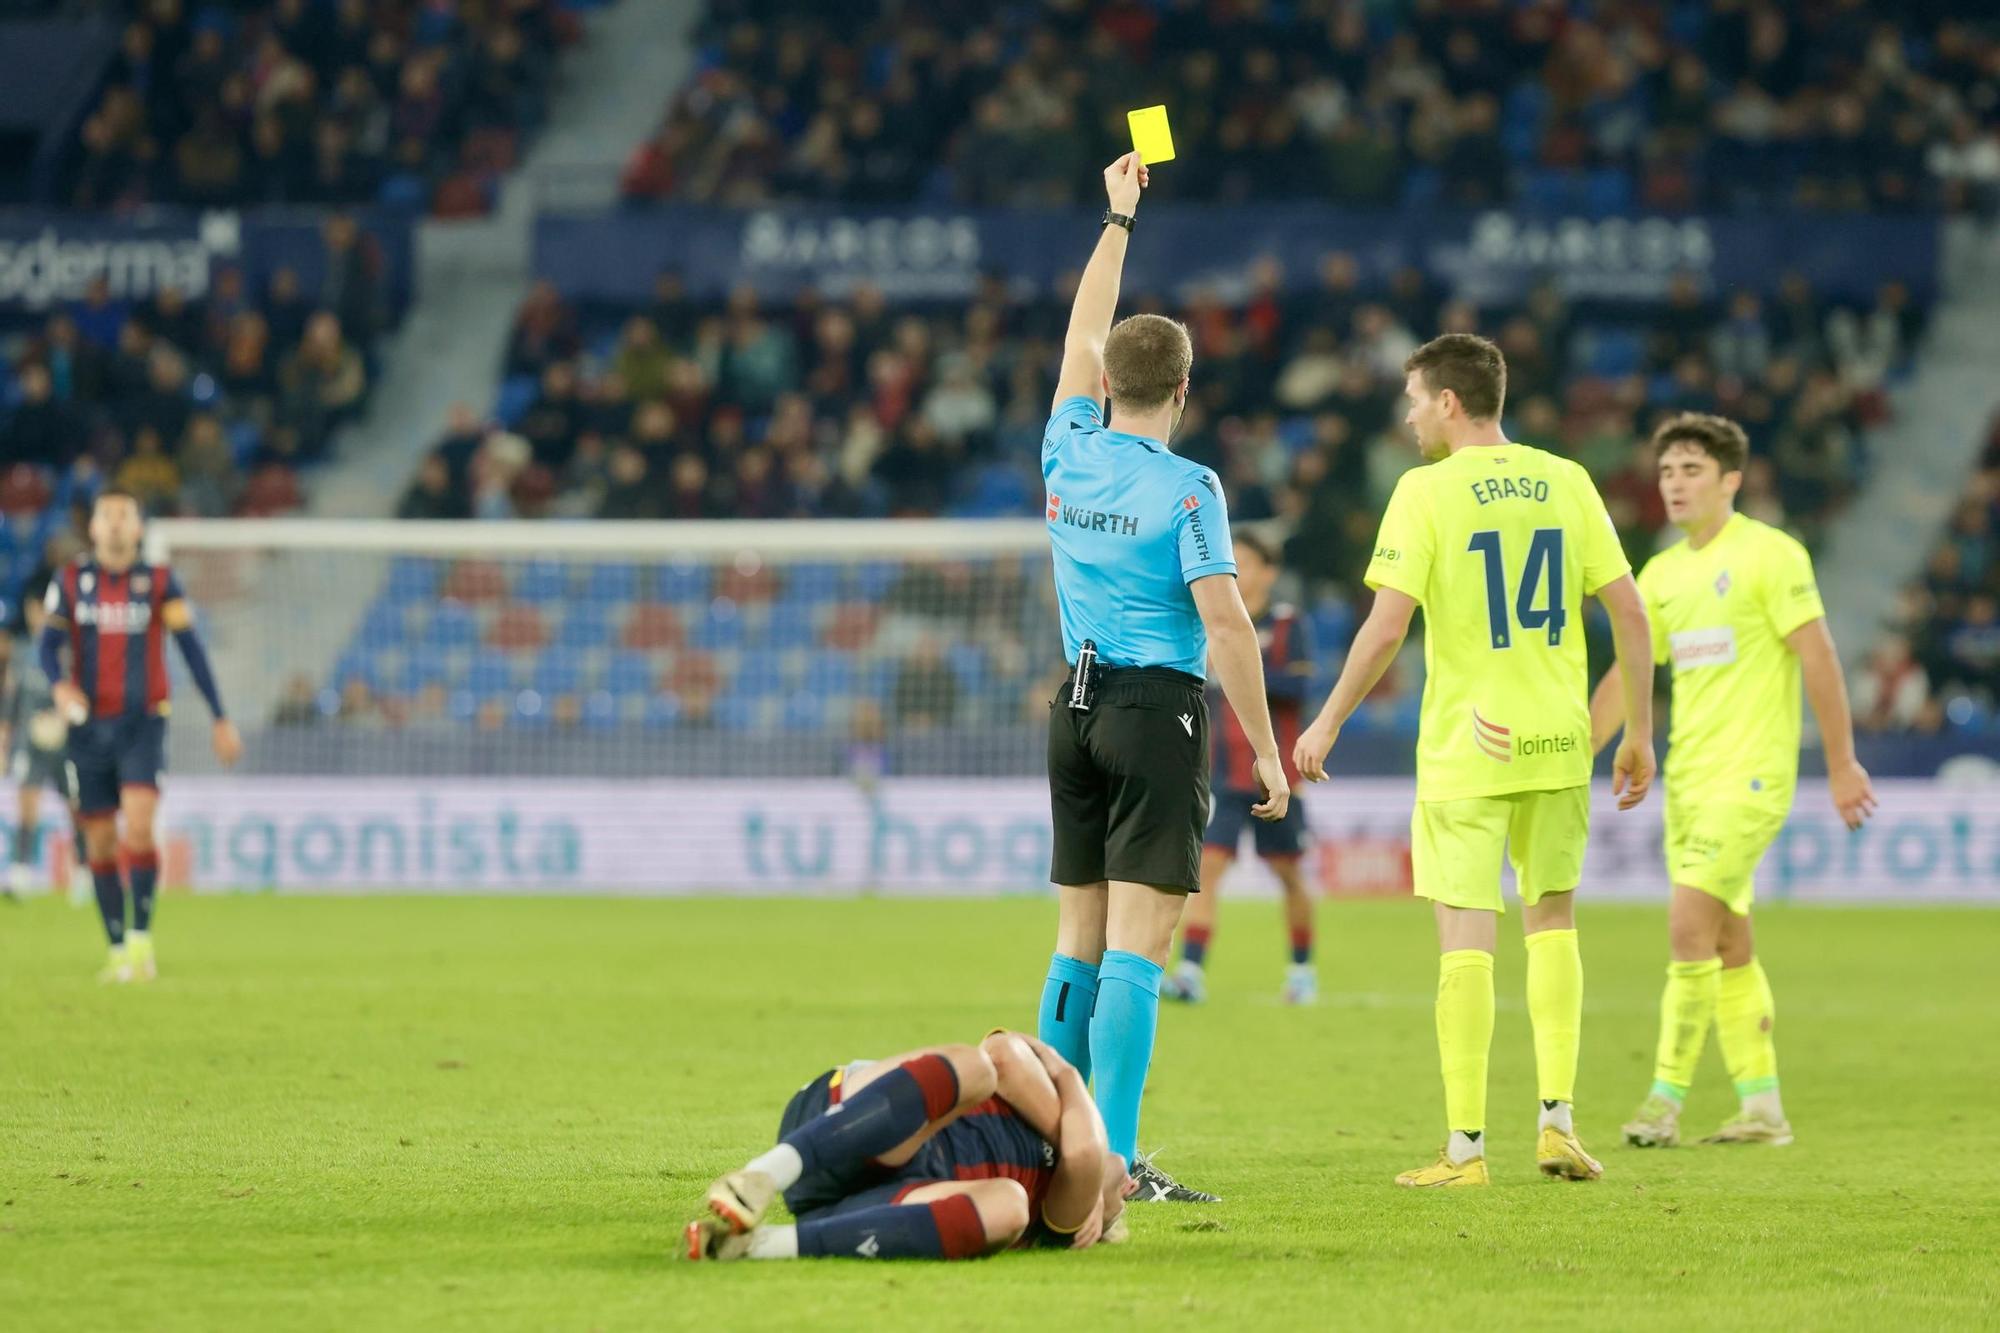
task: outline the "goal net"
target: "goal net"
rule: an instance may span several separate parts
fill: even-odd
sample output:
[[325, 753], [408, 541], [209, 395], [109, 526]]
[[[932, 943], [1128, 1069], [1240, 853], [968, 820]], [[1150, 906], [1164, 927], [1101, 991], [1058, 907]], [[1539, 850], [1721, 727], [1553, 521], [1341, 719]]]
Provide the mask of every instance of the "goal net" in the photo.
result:
[[156, 522], [150, 552], [173, 565], [195, 605], [228, 705], [245, 733], [246, 759], [229, 773], [216, 765], [187, 682], [171, 741], [166, 821], [198, 886], [506, 890], [808, 887], [1039, 888], [1047, 883], [1047, 809], [1041, 781], [1048, 705], [1064, 670], [1045, 530], [1032, 522], [503, 524], [285, 521]]

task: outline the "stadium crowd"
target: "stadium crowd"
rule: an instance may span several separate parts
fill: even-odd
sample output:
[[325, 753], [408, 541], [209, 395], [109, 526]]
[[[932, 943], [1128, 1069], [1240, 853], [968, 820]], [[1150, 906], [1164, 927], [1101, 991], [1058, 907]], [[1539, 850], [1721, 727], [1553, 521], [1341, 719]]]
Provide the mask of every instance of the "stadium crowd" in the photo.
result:
[[[807, 296], [774, 310], [745, 288], [714, 308], [688, 300], [677, 275], [664, 274], [649, 309], [582, 314], [541, 283], [519, 311], [508, 353], [508, 382], [492, 423], [462, 408], [401, 502], [404, 516], [683, 518], [1034, 513], [1040, 503], [1038, 456], [1068, 298], [1016, 303], [996, 280], [965, 308], [894, 307], [869, 288], [842, 302]], [[1183, 317], [1196, 336], [1194, 390], [1175, 447], [1221, 473], [1240, 521], [1281, 520], [1293, 533], [1291, 561], [1313, 581], [1349, 584], [1362, 564], [1382, 501], [1413, 455], [1398, 429], [1403, 360], [1425, 330], [1494, 332], [1509, 355], [1511, 428], [1583, 461], [1604, 486], [1635, 556], [1647, 551], [1664, 522], [1648, 456], [1633, 447], [1657, 417], [1672, 410], [1721, 410], [1745, 421], [1755, 448], [1744, 507], [1813, 536], [1867, 469], [1866, 428], [1887, 414], [1886, 382], [1906, 365], [1924, 318], [1902, 287], [1887, 284], [1870, 308], [1828, 304], [1795, 275], [1772, 303], [1742, 292], [1719, 304], [1682, 279], [1659, 309], [1567, 302], [1551, 287], [1538, 288], [1517, 308], [1483, 310], [1446, 298], [1416, 269], [1377, 289], [1364, 286], [1352, 255], [1326, 254], [1315, 287], [1288, 297], [1274, 261], [1260, 262], [1249, 297], [1229, 304], [1203, 294], [1178, 307], [1136, 292], [1129, 305]]]
[[301, 504], [300, 469], [326, 455], [335, 429], [364, 406], [373, 380], [377, 345], [391, 318], [382, 252], [352, 218], [334, 213], [321, 226], [328, 259], [322, 283], [309, 291], [295, 270], [281, 266], [258, 291], [238, 266], [219, 267], [206, 294], [193, 298], [170, 286], [141, 302], [117, 299], [100, 277], [81, 301], [56, 309], [23, 336], [0, 384], [0, 565], [13, 573], [5, 598], [72, 549], [84, 524], [72, 508], [109, 482], [132, 492], [154, 513], [205, 517], [280, 514]]
[[552, 0], [502, 0], [480, 5], [419, 3], [415, 0], [284, 0], [234, 7], [192, 6], [184, 0], [135, 0], [103, 92], [82, 126], [64, 197], [73, 208], [123, 210], [158, 201], [206, 208], [271, 204], [352, 205], [371, 202], [457, 214], [483, 212], [492, 179], [513, 165], [521, 136], [538, 126], [544, 115], [556, 50], [579, 34], [573, 19]]
[[625, 167], [627, 198], [741, 204], [810, 199], [862, 204], [922, 200], [987, 206], [1076, 205], [1096, 198], [1096, 170], [1125, 144], [1124, 110], [1162, 101], [1172, 106], [1179, 166], [1157, 188], [1168, 197], [1233, 200], [1312, 196], [1358, 205], [1684, 210], [1979, 211], [2000, 209], [2000, 41], [1961, 4], [1848, 0], [1798, 6], [1750, 0], [1678, 5], [1588, 5], [1565, 0], [1367, 5], [1350, 0], [1210, 4], [1202, 0], [1065, 0], [1015, 7], [710, 0], [700, 32], [703, 64]]
[[2000, 416], [1994, 417], [1980, 463], [1941, 538], [1931, 551], [1922, 575], [1902, 591], [1856, 685], [1856, 725], [1878, 731], [1913, 729], [1926, 734], [1990, 717], [2000, 703]]

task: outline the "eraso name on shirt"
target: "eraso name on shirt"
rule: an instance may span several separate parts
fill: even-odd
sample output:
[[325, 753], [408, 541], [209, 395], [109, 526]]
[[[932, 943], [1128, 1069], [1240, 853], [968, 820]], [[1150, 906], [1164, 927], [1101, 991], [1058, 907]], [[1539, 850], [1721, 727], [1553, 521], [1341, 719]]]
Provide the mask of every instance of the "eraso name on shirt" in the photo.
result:
[[1500, 499], [1527, 499], [1545, 503], [1550, 498], [1550, 488], [1546, 479], [1503, 477], [1477, 479], [1469, 485], [1476, 502], [1483, 506]]

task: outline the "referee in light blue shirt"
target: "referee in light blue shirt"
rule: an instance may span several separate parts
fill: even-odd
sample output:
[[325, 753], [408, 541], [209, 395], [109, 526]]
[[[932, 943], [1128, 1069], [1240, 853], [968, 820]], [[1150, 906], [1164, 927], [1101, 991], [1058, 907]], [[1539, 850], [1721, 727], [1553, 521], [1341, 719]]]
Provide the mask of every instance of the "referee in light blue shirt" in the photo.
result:
[[[1069, 679], [1052, 705], [1048, 759], [1059, 906], [1058, 935], [1040, 1009], [1039, 1036], [1094, 1082], [1110, 1143], [1139, 1179], [1138, 1201], [1214, 1201], [1215, 1196], [1181, 1186], [1137, 1155], [1139, 1108], [1156, 1032], [1159, 985], [1187, 893], [1198, 891], [1200, 846], [1208, 813], [1208, 722], [1202, 687], [1210, 662], [1252, 743], [1265, 798], [1253, 811], [1262, 819], [1281, 819], [1290, 798], [1267, 708], [1260, 644], [1238, 591], [1225, 505], [1214, 473], [1173, 455], [1166, 445], [1185, 406], [1193, 353], [1188, 333], [1177, 321], [1141, 314], [1112, 327], [1124, 259], [1147, 169], [1130, 153], [1104, 171], [1110, 208], [1077, 292], [1041, 459]], [[1107, 393], [1113, 408], [1107, 425], [1100, 404]]]

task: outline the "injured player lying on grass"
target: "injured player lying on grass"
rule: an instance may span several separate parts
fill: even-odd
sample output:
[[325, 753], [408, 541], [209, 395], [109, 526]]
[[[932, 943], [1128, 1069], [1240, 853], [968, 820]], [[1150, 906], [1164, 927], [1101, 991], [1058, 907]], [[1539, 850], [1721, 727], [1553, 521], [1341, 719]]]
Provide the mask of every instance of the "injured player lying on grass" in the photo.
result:
[[[883, 1061], [858, 1061], [824, 1073], [799, 1091], [784, 1110], [777, 1146], [715, 1182], [706, 1195], [710, 1216], [689, 1223], [683, 1234], [688, 1258], [698, 1260], [828, 1257], [961, 1259], [1028, 1246], [1081, 1248], [1124, 1240], [1123, 1202], [1132, 1187], [1121, 1158], [1110, 1151], [1099, 1112], [1077, 1071], [1050, 1047], [1024, 1034], [996, 1030], [977, 1045], [940, 1045]], [[765, 1224], [764, 1213], [781, 1194], [796, 1219], [794, 1224]]]

